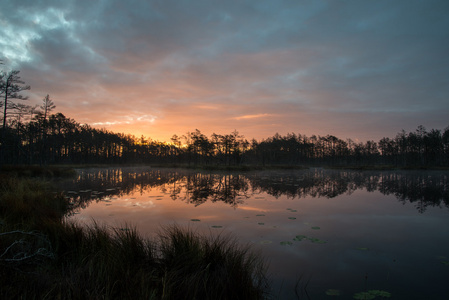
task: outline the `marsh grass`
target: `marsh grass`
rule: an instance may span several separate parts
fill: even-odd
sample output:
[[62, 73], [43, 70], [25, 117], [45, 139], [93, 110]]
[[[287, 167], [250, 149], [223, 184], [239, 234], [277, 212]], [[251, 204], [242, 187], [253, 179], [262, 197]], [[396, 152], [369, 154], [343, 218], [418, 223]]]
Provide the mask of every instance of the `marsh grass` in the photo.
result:
[[0, 173], [10, 176], [12, 175], [18, 177], [44, 177], [48, 178], [61, 177], [65, 177], [74, 176], [76, 173], [72, 166], [56, 166], [48, 165], [50, 166], [28, 165], [4, 165], [0, 167]]
[[9, 176], [2, 174], [0, 177], [0, 216], [9, 224], [17, 224], [28, 227], [29, 226], [34, 229], [44, 223], [45, 220], [61, 220], [63, 216], [69, 209], [69, 205], [61, 193], [53, 193], [50, 189], [48, 183], [34, 178], [20, 178], [13, 176]]
[[224, 235], [210, 236], [202, 235], [175, 225], [161, 229], [157, 239], [151, 240], [140, 236], [135, 228], [127, 225], [118, 229], [97, 224], [86, 226], [65, 221], [64, 215], [70, 208], [62, 196], [52, 193], [46, 184], [38, 180], [13, 177], [3, 177], [0, 184], [0, 299], [262, 299], [267, 289], [264, 263], [260, 256], [254, 254], [248, 246], [241, 246], [232, 237]]
[[163, 298], [174, 299], [262, 299], [267, 288], [267, 281], [265, 275], [266, 266], [257, 254], [251, 252], [250, 247], [239, 245], [235, 239], [228, 235], [208, 236], [197, 234], [189, 230], [183, 229], [177, 226], [166, 227], [159, 235], [160, 241], [160, 263], [162, 274], [162, 292]]

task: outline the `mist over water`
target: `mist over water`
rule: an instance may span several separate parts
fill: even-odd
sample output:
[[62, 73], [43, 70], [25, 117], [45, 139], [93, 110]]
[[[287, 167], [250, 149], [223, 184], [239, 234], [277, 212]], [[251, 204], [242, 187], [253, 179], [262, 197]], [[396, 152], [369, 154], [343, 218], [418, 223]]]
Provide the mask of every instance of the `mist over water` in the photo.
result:
[[220, 173], [175, 169], [155, 169], [141, 167], [131, 168], [79, 169], [77, 179], [59, 183], [75, 207], [74, 213], [67, 219], [88, 224], [95, 222], [125, 229], [135, 225], [142, 235], [153, 237], [162, 226], [175, 223], [205, 234], [232, 234], [242, 243], [249, 243], [266, 258], [270, 266], [268, 271], [272, 280], [273, 298], [294, 299], [296, 294], [313, 299], [326, 299], [329, 294], [337, 293], [347, 300], [358, 293], [376, 290], [390, 293], [394, 299], [446, 299], [449, 294], [446, 284], [449, 273], [449, 176], [448, 172], [386, 171], [336, 171], [317, 169], [290, 171], [258, 171], [242, 173]]

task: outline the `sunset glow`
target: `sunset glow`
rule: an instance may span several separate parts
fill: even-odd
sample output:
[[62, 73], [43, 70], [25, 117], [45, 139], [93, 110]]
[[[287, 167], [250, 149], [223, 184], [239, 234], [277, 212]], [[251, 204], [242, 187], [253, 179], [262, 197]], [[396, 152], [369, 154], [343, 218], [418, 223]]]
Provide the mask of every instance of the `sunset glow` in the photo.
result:
[[173, 134], [181, 135], [196, 129], [209, 136], [213, 133], [227, 134], [236, 130], [248, 139], [262, 139], [276, 134], [299, 133], [309, 135], [334, 135], [342, 139], [377, 140], [385, 136], [392, 137], [401, 130], [412, 131], [419, 126], [442, 129], [448, 126], [449, 97], [449, 62], [447, 52], [449, 48], [449, 2], [442, 0], [420, 1], [251, 1], [243, 3], [239, 1], [137, 1], [131, 5], [122, 1], [20, 1], [4, 0], [0, 14], [0, 57], [3, 70], [20, 69], [21, 77], [30, 87], [28, 105], [38, 105], [48, 93], [56, 105], [55, 110], [83, 124], [168, 142]]

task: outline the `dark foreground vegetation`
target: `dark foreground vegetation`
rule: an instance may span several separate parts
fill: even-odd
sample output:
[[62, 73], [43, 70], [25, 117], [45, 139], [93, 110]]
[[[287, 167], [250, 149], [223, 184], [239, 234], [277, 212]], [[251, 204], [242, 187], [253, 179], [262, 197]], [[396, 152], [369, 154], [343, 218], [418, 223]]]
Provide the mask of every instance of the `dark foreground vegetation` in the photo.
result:
[[246, 246], [240, 246], [231, 236], [203, 236], [186, 229], [175, 226], [160, 229], [159, 238], [152, 240], [141, 237], [133, 227], [113, 228], [97, 225], [87, 227], [70, 223], [64, 220], [64, 215], [70, 212], [71, 207], [63, 195], [52, 193], [47, 183], [31, 178], [19, 178], [2, 174], [0, 185], [0, 299], [264, 299], [267, 285], [264, 262]]

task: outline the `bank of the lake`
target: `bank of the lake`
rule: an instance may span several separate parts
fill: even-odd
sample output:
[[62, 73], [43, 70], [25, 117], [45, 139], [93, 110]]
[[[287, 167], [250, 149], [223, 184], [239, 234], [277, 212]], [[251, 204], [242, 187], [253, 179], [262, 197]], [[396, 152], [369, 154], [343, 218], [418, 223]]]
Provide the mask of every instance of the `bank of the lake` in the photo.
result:
[[72, 210], [68, 199], [62, 194], [52, 192], [49, 183], [41, 179], [21, 177], [2, 172], [0, 180], [0, 299], [7, 299], [261, 299], [265, 298], [267, 289], [266, 266], [263, 259], [252, 251], [249, 246], [239, 244], [232, 236], [226, 235], [208, 236], [199, 234], [179, 226], [167, 226], [163, 228], [154, 228], [158, 233], [158, 239], [149, 239], [141, 236], [131, 224], [116, 228], [108, 227], [96, 224], [88, 227], [66, 221], [64, 216]]

